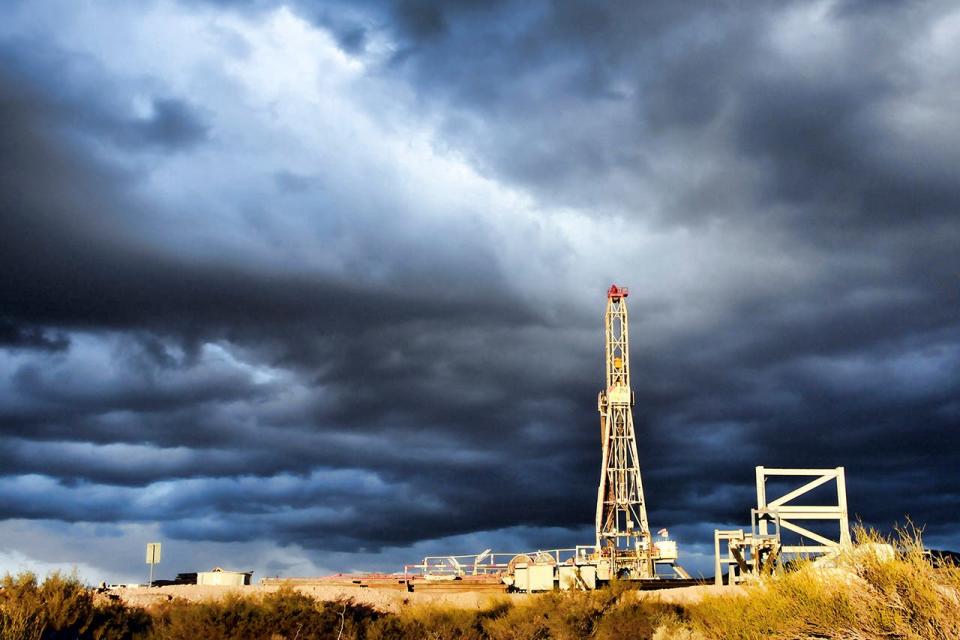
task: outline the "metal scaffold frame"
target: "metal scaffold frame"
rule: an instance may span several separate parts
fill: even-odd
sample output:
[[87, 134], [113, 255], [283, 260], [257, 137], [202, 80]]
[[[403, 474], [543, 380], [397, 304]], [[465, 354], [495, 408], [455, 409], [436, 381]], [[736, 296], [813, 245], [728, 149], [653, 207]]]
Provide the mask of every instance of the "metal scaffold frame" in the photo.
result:
[[[757, 499], [757, 522], [760, 535], [766, 535], [771, 520], [776, 520], [780, 527], [800, 535], [804, 544], [782, 546], [782, 553], [837, 553], [843, 545], [850, 543], [849, 524], [847, 510], [844, 468], [824, 469], [801, 469], [767, 468], [759, 465], [756, 469]], [[791, 504], [794, 500], [831, 481], [836, 482], [837, 505], [802, 506]], [[773, 477], [813, 477], [810, 481], [776, 499], [768, 500], [766, 488], [766, 480]], [[837, 541], [827, 538], [793, 522], [795, 520], [838, 521], [839, 535]]]
[[[728, 567], [728, 584], [734, 584], [773, 572], [785, 554], [804, 555], [835, 555], [851, 543], [847, 507], [844, 467], [830, 469], [788, 468], [770, 468], [758, 466], [756, 470], [757, 508], [751, 510], [751, 532], [740, 530], [715, 530], [715, 584], [723, 584], [722, 567]], [[793, 501], [832, 481], [836, 483], [836, 504], [820, 505], [798, 505]], [[813, 478], [800, 486], [774, 499], [769, 499], [767, 488], [768, 478]], [[836, 522], [838, 526], [838, 537], [834, 540], [798, 524], [794, 520], [815, 521], [831, 523]], [[781, 536], [784, 529], [800, 536], [800, 544], [783, 544]]]

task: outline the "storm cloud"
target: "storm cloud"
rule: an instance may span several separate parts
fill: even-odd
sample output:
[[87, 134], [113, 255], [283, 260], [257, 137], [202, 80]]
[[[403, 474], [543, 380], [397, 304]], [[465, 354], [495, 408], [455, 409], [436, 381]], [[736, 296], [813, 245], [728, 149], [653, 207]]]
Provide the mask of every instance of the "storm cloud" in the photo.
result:
[[[601, 382], [603, 293], [612, 281], [628, 285], [640, 448], [651, 524], [675, 532], [693, 567], [705, 569], [712, 528], [748, 524], [754, 466], [846, 466], [851, 512], [882, 530], [910, 515], [936, 546], [958, 548], [960, 399], [960, 13], [949, 3], [473, 3], [157, 2], [10, 4], [0, 11], [0, 527], [0, 563], [78, 562], [108, 578], [133, 576], [146, 535], [176, 544], [169, 571], [235, 563], [265, 572], [397, 568], [425, 553], [589, 543], [600, 459], [595, 398]], [[115, 537], [131, 557], [111, 553], [101, 541]]]

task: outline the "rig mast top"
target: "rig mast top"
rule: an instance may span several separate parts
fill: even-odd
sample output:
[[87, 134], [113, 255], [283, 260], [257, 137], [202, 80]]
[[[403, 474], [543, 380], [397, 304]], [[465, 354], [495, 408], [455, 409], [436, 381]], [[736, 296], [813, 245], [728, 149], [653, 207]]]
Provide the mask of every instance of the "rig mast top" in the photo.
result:
[[608, 291], [608, 298], [612, 299], [617, 298], [626, 298], [629, 294], [629, 288], [619, 286], [615, 284], [612, 284]]

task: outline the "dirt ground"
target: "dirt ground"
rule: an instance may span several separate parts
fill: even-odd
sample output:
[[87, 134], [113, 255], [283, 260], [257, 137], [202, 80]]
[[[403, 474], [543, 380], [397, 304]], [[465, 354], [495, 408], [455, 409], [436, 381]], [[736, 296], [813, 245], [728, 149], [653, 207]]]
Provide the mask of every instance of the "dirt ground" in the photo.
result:
[[678, 588], [632, 592], [637, 599], [651, 599], [670, 604], [692, 604], [698, 602], [708, 595], [717, 595], [730, 596], [744, 594], [744, 589], [740, 586], [732, 586], [702, 585]]
[[[482, 608], [497, 600], [525, 598], [524, 594], [512, 594], [473, 592], [439, 593], [413, 593], [396, 590], [339, 586], [298, 585], [294, 589], [319, 600], [330, 601], [350, 598], [359, 603], [368, 604], [382, 611], [398, 612], [403, 606], [439, 604], [467, 608]], [[117, 596], [127, 604], [144, 607], [178, 598], [194, 601], [215, 600], [232, 593], [239, 593], [246, 596], [256, 596], [277, 591], [281, 587], [274, 585], [226, 586], [192, 585], [173, 585], [175, 586], [120, 588], [112, 589], [108, 594]]]
[[[395, 590], [341, 586], [300, 585], [293, 588], [300, 592], [320, 600], [331, 601], [350, 598], [356, 602], [370, 605], [382, 611], [397, 612], [406, 606], [441, 605], [475, 609], [483, 608], [497, 601], [509, 600], [518, 602], [530, 596], [523, 594], [512, 594], [481, 592], [428, 593], [406, 592]], [[176, 585], [160, 587], [115, 588], [109, 592], [131, 605], [147, 607], [176, 598], [199, 601], [222, 598], [231, 593], [239, 593], [250, 597], [277, 591], [281, 587], [274, 585], [226, 586], [192, 585]], [[686, 604], [696, 602], [708, 594], [717, 593], [732, 595], [741, 589], [710, 586], [692, 586], [683, 588], [635, 592], [635, 598], [654, 599], [673, 604]]]

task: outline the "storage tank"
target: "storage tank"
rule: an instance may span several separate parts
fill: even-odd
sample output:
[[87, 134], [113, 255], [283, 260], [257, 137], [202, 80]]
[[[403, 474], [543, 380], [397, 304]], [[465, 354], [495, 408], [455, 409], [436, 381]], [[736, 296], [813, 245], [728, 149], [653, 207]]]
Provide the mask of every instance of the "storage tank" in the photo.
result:
[[210, 571], [197, 573], [197, 585], [203, 585], [226, 586], [242, 586], [251, 584], [253, 572], [245, 572], [225, 570], [219, 567], [217, 567]]

